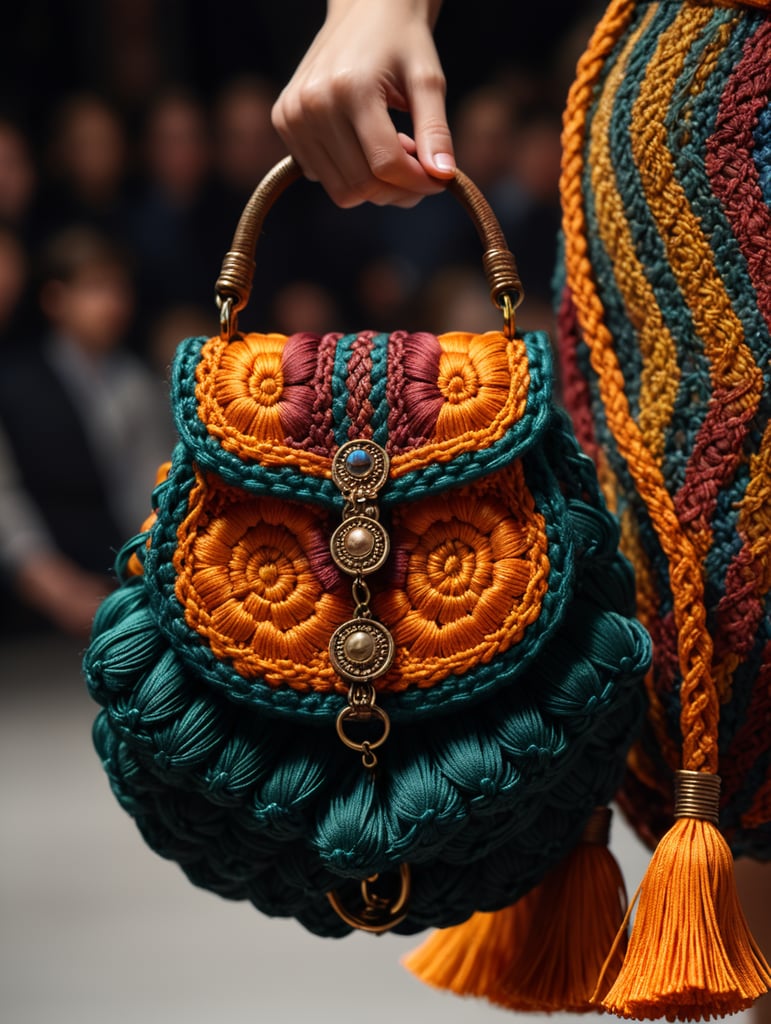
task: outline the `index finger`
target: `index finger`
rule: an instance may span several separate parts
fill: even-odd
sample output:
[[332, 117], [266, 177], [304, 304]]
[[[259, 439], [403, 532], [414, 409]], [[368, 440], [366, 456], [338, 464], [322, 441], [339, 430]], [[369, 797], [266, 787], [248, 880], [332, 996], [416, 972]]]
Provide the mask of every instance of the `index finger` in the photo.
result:
[[372, 101], [364, 105], [359, 104], [350, 114], [352, 124], [366, 161], [374, 177], [400, 189], [420, 196], [434, 193], [441, 190], [441, 185], [425, 171], [416, 157], [408, 153], [400, 140], [400, 136], [381, 98], [377, 102], [374, 97]]

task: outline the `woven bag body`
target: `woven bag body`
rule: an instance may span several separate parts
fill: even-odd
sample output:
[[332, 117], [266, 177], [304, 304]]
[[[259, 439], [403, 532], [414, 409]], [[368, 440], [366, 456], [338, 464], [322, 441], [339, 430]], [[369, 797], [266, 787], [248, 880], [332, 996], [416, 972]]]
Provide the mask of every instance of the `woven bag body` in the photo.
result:
[[563, 183], [566, 273], [560, 316], [560, 347], [565, 399], [583, 447], [595, 457], [606, 498], [621, 520], [622, 544], [636, 571], [638, 611], [654, 642], [654, 664], [648, 679], [649, 710], [642, 740], [634, 747], [621, 801], [643, 838], [653, 844], [672, 822], [672, 775], [681, 766], [722, 776], [720, 826], [735, 853], [771, 858], [771, 425], [771, 18], [757, 9], [690, 2], [613, 3], [580, 70], [566, 118]]
[[[633, 617], [634, 591], [628, 562], [617, 552], [618, 530], [602, 503], [592, 462], [579, 451], [566, 417], [552, 406], [550, 347], [545, 334], [396, 333], [257, 335], [188, 339], [179, 348], [173, 369], [172, 402], [180, 440], [153, 496], [153, 516], [117, 559], [121, 585], [100, 608], [84, 663], [90, 692], [102, 706], [93, 735], [116, 796], [158, 854], [177, 860], [193, 882], [230, 898], [250, 900], [266, 914], [294, 916], [316, 934], [343, 935], [352, 928], [331, 901], [353, 906], [366, 879], [411, 876], [410, 897], [393, 927], [404, 932], [458, 923], [478, 909], [497, 910], [531, 888], [577, 842], [593, 809], [611, 799], [623, 774], [625, 753], [643, 716], [641, 677], [650, 661], [649, 637]], [[337, 460], [347, 450], [355, 460], [387, 459], [390, 467], [360, 508], [366, 530], [389, 539], [377, 570], [353, 585], [333, 553], [336, 537], [354, 548], [363, 538], [339, 485]], [[351, 619], [393, 639], [393, 661], [371, 684], [381, 718], [361, 722], [355, 687], [339, 673], [334, 637], [345, 636]], [[340, 732], [341, 716], [349, 711], [367, 739]], [[388, 718], [389, 735], [368, 734]]]

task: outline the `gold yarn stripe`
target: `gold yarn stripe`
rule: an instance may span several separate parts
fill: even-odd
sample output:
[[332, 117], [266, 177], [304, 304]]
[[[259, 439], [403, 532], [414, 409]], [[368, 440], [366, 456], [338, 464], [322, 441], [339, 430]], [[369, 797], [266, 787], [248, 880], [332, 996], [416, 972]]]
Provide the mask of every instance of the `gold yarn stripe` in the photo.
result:
[[600, 237], [613, 263], [616, 285], [623, 299], [630, 321], [637, 332], [642, 362], [639, 405], [639, 425], [643, 438], [656, 459], [663, 458], [666, 430], [671, 418], [680, 380], [676, 344], [663, 319], [658, 302], [636, 252], [622, 197], [617, 187], [612, 158], [609, 133], [617, 91], [624, 78], [630, 54], [657, 11], [659, 5], [651, 5], [637, 28], [629, 37], [607, 79], [591, 125], [589, 155], [592, 189], [594, 194]]
[[[687, 5], [662, 35], [632, 111], [631, 137], [633, 152], [650, 210], [664, 245], [669, 264], [691, 314], [694, 330], [702, 344], [709, 363], [712, 390], [742, 388], [741, 412], [748, 402], [757, 405], [763, 389], [762, 373], [744, 340], [743, 326], [735, 312], [715, 264], [713, 250], [678, 178], [665, 123], [690, 48], [713, 16], [711, 9]], [[694, 76], [693, 91], [702, 92], [720, 53], [730, 39], [731, 26], [723, 25], [718, 40], [708, 48]], [[699, 559], [705, 559], [712, 542], [712, 528], [690, 529], [684, 524]]]
[[674, 505], [660, 469], [631, 414], [612, 334], [605, 323], [604, 312], [588, 253], [587, 222], [582, 186], [587, 119], [607, 60], [634, 15], [636, 6], [633, 0], [614, 0], [596, 29], [588, 49], [580, 61], [575, 82], [570, 90], [563, 131], [563, 159], [561, 184], [567, 279], [598, 381], [607, 421], [653, 524], [670, 565], [680, 666], [683, 680], [681, 690], [685, 726], [682, 767], [716, 773], [718, 757], [717, 744], [718, 704], [711, 676], [712, 644], [707, 628], [700, 567], [690, 543], [681, 530]]

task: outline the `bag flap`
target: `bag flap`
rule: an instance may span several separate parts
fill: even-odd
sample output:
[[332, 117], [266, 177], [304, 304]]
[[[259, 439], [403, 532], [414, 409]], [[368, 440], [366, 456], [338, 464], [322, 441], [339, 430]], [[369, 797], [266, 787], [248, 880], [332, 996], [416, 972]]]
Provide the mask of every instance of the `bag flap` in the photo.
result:
[[192, 338], [181, 344], [174, 363], [172, 397], [177, 429], [196, 464], [253, 494], [269, 494], [336, 507], [340, 492], [331, 480], [331, 462], [338, 447], [350, 439], [370, 438], [387, 450], [391, 460], [389, 483], [381, 498], [385, 506], [465, 484], [510, 463], [537, 443], [550, 415], [551, 361], [548, 337], [540, 332], [509, 339], [499, 332], [430, 334], [399, 331], [389, 334], [249, 334], [227, 343], [220, 338]]

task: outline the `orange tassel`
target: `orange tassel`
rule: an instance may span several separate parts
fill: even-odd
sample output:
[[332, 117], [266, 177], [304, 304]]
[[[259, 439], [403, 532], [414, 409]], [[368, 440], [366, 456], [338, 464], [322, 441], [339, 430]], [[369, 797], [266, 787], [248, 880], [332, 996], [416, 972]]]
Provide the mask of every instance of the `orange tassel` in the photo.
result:
[[626, 904], [625, 886], [618, 864], [607, 846], [610, 809], [598, 807], [578, 845], [562, 863], [555, 868], [540, 886], [528, 941], [522, 945], [501, 986], [501, 998], [494, 1000], [513, 1010], [547, 1012], [564, 1010], [583, 1012], [596, 1008], [593, 1002], [601, 970], [605, 964], [601, 994], [607, 990], [620, 969], [626, 944], [620, 940], [613, 945], [623, 921]]
[[402, 961], [403, 965], [424, 983], [462, 995], [492, 998], [499, 991], [501, 979], [508, 969], [512, 950], [519, 948], [528, 934], [531, 917], [532, 894], [528, 894], [514, 904], [496, 912], [477, 912], [462, 924], [437, 931], [415, 950], [405, 956]]
[[[462, 995], [480, 996], [509, 1009], [524, 1011], [589, 1010], [597, 979], [622, 922], [626, 902], [623, 878], [613, 855], [606, 849], [611, 810], [597, 807], [577, 847], [530, 892], [513, 905], [493, 913], [476, 913], [464, 924], [438, 931], [402, 961], [424, 983]], [[618, 943], [605, 968], [605, 989], [609, 986], [623, 959], [623, 945]]]
[[601, 1003], [604, 1009], [621, 1016], [639, 1019], [699, 1020], [747, 1009], [771, 985], [771, 972], [751, 935], [738, 900], [731, 851], [716, 826], [720, 779], [715, 775], [690, 771], [677, 773], [679, 785], [676, 806], [677, 821], [659, 843], [639, 890], [639, 905], [624, 964], [616, 980]]

